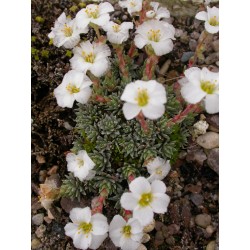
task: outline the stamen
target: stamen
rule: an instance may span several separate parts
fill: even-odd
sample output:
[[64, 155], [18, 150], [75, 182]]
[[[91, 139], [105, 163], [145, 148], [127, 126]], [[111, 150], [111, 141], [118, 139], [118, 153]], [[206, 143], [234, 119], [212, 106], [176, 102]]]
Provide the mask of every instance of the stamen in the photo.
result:
[[157, 30], [150, 29], [150, 31], [148, 33], [148, 38], [150, 41], [159, 42], [160, 40], [161, 34], [159, 29]]

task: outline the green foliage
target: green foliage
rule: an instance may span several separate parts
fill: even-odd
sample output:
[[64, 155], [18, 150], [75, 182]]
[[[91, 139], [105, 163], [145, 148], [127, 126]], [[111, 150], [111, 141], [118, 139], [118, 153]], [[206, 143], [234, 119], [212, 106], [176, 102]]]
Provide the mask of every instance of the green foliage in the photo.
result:
[[[118, 197], [124, 191], [121, 187], [126, 183], [129, 175], [138, 176], [148, 176], [147, 170], [143, 166], [146, 161], [157, 156], [161, 157], [172, 162], [176, 160], [181, 149], [186, 146], [189, 135], [188, 128], [194, 120], [194, 116], [189, 115], [184, 120], [169, 127], [166, 126], [169, 120], [177, 114], [181, 112], [183, 108], [177, 99], [171, 86], [166, 86], [166, 90], [168, 94], [168, 101], [166, 104], [166, 113], [159, 119], [154, 121], [146, 119], [148, 130], [144, 131], [139, 122], [135, 119], [128, 121], [125, 118], [122, 111], [122, 102], [120, 98], [126, 84], [125, 79], [121, 79], [118, 66], [118, 61], [114, 59], [111, 70], [100, 83], [100, 87], [96, 93], [100, 94], [108, 100], [106, 103], [98, 102], [93, 99], [84, 105], [79, 103], [76, 112], [76, 128], [77, 136], [72, 151], [76, 153], [80, 150], [86, 150], [91, 158], [95, 163], [96, 176], [89, 182], [89, 186], [97, 193], [104, 188], [108, 191], [109, 196]], [[136, 71], [132, 63], [127, 65], [131, 78], [126, 81], [133, 81], [142, 78], [143, 67]]]
[[62, 182], [62, 184], [60, 190], [60, 196], [63, 197], [67, 197], [72, 199], [72, 200], [76, 198], [76, 199], [80, 200], [81, 195], [86, 195], [86, 191], [88, 188], [88, 183], [86, 182], [82, 182], [77, 178], [73, 176], [74, 175], [70, 173]]

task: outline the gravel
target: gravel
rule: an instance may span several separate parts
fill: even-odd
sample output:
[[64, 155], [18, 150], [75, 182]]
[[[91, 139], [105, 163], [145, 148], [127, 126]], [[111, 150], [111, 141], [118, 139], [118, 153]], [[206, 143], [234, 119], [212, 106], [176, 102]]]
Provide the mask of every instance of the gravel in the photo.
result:
[[203, 228], [206, 228], [209, 224], [210, 226], [211, 220], [211, 216], [207, 214], [200, 214], [196, 216], [195, 219], [195, 223], [199, 226]]
[[206, 149], [211, 149], [219, 147], [219, 134], [214, 132], [207, 132], [207, 133], [198, 137], [196, 141], [197, 143], [197, 144]]

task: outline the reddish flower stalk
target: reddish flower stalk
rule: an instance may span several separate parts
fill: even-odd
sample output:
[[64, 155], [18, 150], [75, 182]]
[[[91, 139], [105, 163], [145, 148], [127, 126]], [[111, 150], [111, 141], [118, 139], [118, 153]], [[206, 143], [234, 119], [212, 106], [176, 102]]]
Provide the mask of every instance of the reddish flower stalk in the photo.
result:
[[108, 99], [107, 99], [104, 97], [100, 95], [96, 95], [95, 98], [95, 99], [97, 102], [106, 103], [110, 100]]
[[181, 122], [188, 114], [193, 113], [199, 113], [201, 110], [200, 106], [198, 105], [200, 104], [188, 104], [186, 108], [179, 114], [172, 118], [167, 124], [167, 126], [171, 126], [173, 124]]
[[130, 174], [128, 177], [128, 183], [132, 182], [135, 178], [134, 174]]
[[146, 13], [149, 9], [149, 5], [148, 1], [144, 1], [142, 7], [142, 11], [140, 12], [139, 23], [140, 24], [141, 24], [145, 21], [146, 17]]
[[128, 75], [129, 75], [127, 70], [126, 67], [126, 63], [123, 55], [123, 51], [121, 47], [117, 47], [115, 48], [119, 61], [119, 67], [124, 77], [128, 77]]
[[137, 115], [136, 119], [140, 122], [141, 126], [143, 129], [146, 134], [149, 130], [147, 124], [147, 123], [144, 116], [142, 112], [141, 112]]
[[101, 194], [97, 197], [93, 198], [92, 202], [91, 203], [92, 210], [92, 214], [98, 213], [102, 213], [103, 207], [105, 202], [105, 198], [106, 199], [108, 195], [108, 191], [105, 189], [104, 189], [99, 193]]
[[159, 57], [155, 55], [150, 55], [147, 60], [145, 72], [146, 75], [148, 80], [151, 80], [152, 79], [155, 67], [155, 66], [158, 62], [159, 61]]
[[134, 43], [135, 42], [132, 42], [130, 48], [128, 52], [128, 56], [131, 58], [133, 58], [136, 47]]

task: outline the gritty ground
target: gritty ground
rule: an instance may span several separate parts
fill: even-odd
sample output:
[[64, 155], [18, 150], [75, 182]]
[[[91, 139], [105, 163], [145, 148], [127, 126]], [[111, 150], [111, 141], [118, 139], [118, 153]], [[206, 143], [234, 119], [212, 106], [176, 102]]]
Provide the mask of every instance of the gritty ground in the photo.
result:
[[[31, 248], [36, 249], [50, 250], [61, 249], [75, 249], [70, 238], [66, 237], [64, 233], [64, 227], [68, 221], [68, 208], [76, 204], [64, 199], [54, 205], [58, 207], [56, 220], [50, 220], [47, 216], [46, 211], [38, 201], [38, 192], [39, 184], [44, 183], [45, 178], [56, 172], [62, 179], [67, 172], [66, 168], [65, 153], [71, 149], [74, 138], [73, 128], [75, 115], [72, 109], [63, 109], [58, 106], [52, 92], [60, 83], [64, 75], [69, 69], [69, 58], [66, 54], [66, 50], [57, 48], [50, 44], [47, 36], [57, 17], [64, 11], [75, 16], [68, 9], [75, 4], [73, 1], [59, 0], [50, 1], [34, 0], [32, 4], [32, 116], [32, 200], [31, 208], [32, 225]], [[219, 150], [216, 139], [219, 131], [219, 116], [204, 114], [201, 118], [210, 124], [206, 137], [194, 140], [190, 139], [189, 145], [185, 151], [181, 152], [180, 158], [172, 168], [170, 174], [164, 180], [168, 188], [167, 192], [171, 199], [168, 211], [163, 217], [156, 216], [156, 229], [150, 233], [151, 240], [144, 245], [150, 250], [159, 249], [180, 250], [195, 249], [200, 250], [204, 249], [211, 250], [218, 249], [218, 156]], [[172, 18], [173, 24], [177, 29], [177, 36], [174, 49], [170, 57], [161, 59], [158, 72], [160, 72], [158, 80], [163, 82], [178, 76], [182, 73], [189, 57], [195, 49], [199, 36], [203, 29], [203, 24], [191, 17]], [[205, 54], [204, 60], [197, 61], [199, 65], [205, 65], [214, 71], [218, 71], [218, 36], [214, 36], [210, 47]], [[129, 16], [115, 4], [116, 11], [111, 18], [121, 17], [122, 20], [128, 20]], [[100, 249], [116, 249], [111, 241], [107, 239]], [[105, 207], [105, 213], [110, 221], [115, 212], [113, 208]], [[86, 197], [81, 202], [81, 206], [90, 205], [90, 198]], [[38, 16], [43, 17], [44, 21], [39, 23]], [[206, 144], [210, 143], [209, 148]]]

